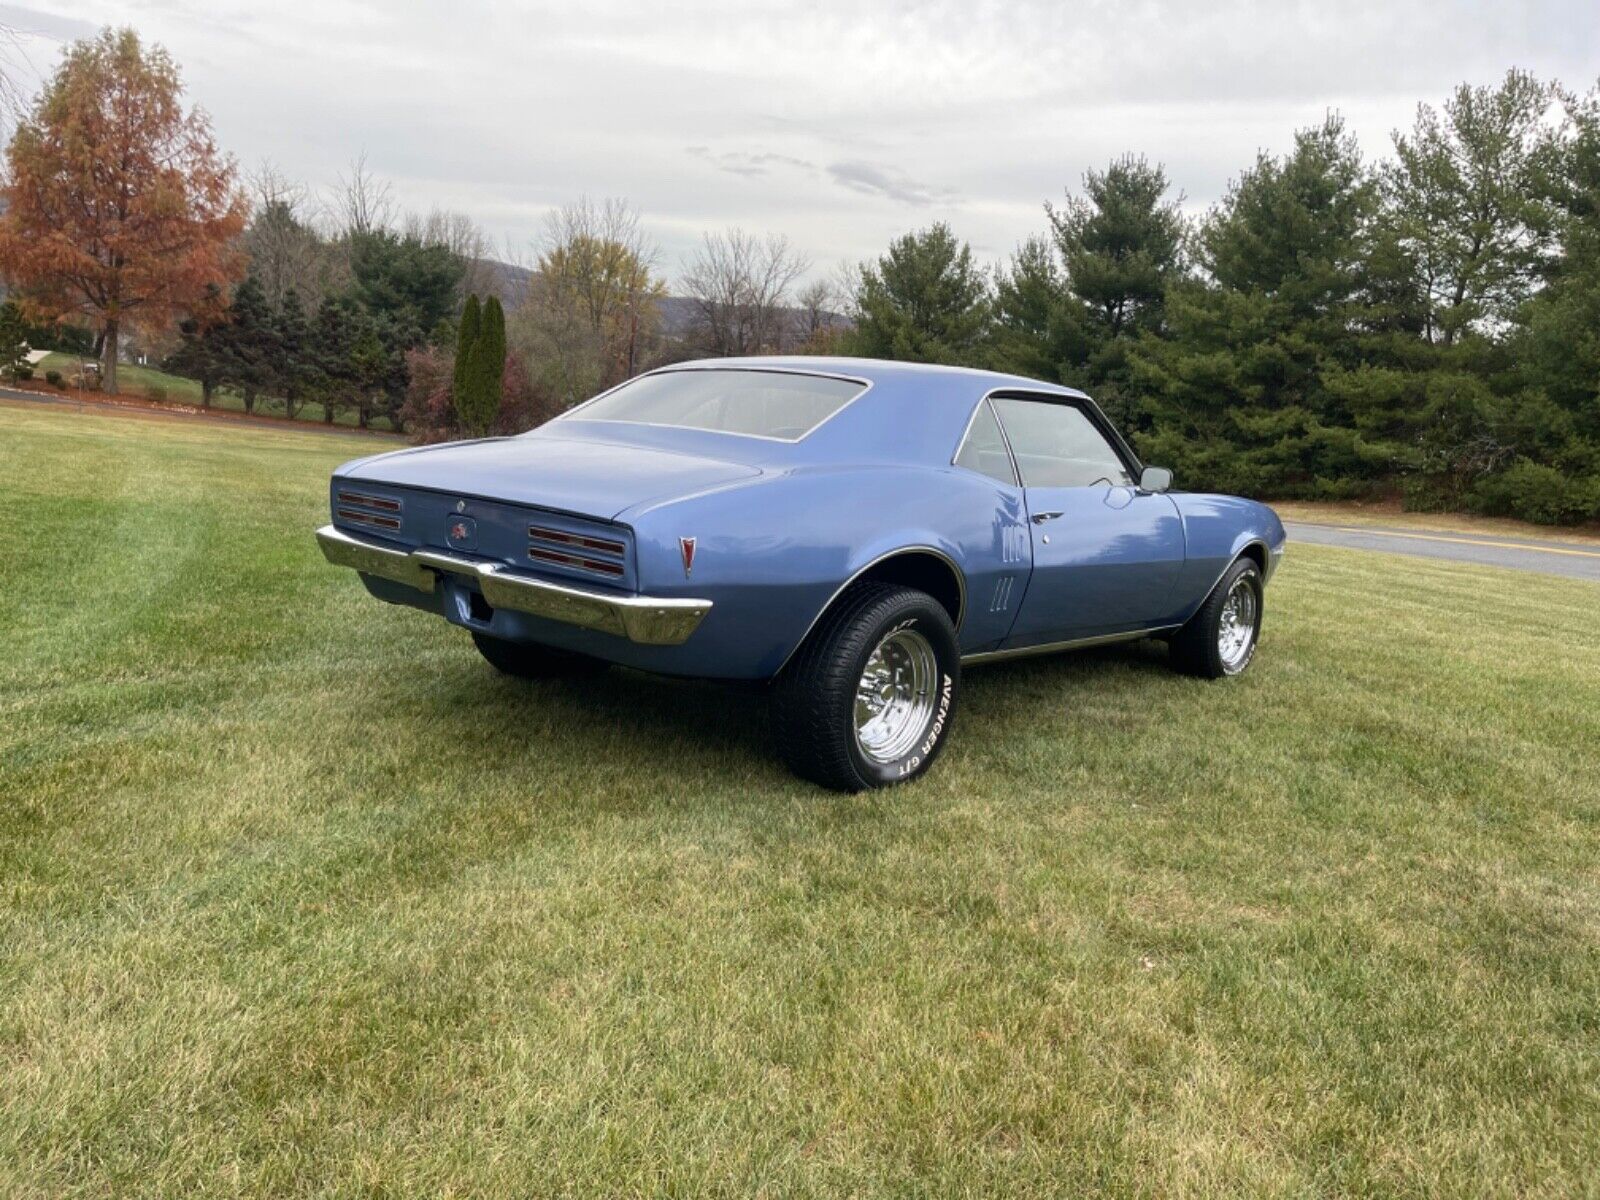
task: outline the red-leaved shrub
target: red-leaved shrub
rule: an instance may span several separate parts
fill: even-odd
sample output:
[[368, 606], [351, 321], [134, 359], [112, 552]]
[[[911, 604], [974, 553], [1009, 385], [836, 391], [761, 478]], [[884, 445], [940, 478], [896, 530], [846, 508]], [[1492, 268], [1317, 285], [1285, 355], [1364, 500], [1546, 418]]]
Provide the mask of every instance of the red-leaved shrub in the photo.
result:
[[[402, 412], [405, 427], [419, 444], [460, 439], [463, 435], [452, 401], [453, 354], [445, 349], [429, 346], [410, 351], [406, 356], [410, 379]], [[513, 353], [506, 358], [501, 408], [491, 428], [493, 435], [513, 435], [535, 427], [559, 413], [561, 407], [533, 385], [521, 357]]]

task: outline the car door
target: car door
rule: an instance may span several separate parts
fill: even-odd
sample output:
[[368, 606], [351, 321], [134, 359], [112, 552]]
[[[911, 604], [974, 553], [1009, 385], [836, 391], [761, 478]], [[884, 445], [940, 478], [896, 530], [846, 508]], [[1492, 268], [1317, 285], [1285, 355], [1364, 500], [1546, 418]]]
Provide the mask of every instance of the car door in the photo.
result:
[[993, 397], [993, 404], [1015, 459], [1029, 516], [1033, 570], [1007, 644], [1021, 646], [1097, 636], [1160, 621], [1168, 613], [1184, 559], [1184, 532], [1177, 506], [1165, 495], [1139, 491], [1132, 464], [1108, 436], [1096, 411], [1067, 397], [1017, 394]]

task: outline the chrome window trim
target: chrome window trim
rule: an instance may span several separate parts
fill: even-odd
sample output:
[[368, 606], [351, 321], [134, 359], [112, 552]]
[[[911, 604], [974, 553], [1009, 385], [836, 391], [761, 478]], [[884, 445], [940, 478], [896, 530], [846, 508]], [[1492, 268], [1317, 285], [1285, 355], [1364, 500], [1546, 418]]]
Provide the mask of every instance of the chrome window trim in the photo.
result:
[[832, 604], [860, 577], [875, 566], [892, 558], [912, 553], [925, 552], [936, 556], [950, 567], [958, 583], [958, 611], [954, 626], [958, 636], [967, 606], [967, 588], [964, 574], [951, 556], [935, 547], [923, 544], [900, 547], [877, 556], [851, 574], [829, 597], [816, 613], [805, 630], [774, 673], [774, 677], [782, 672], [799, 648], [803, 645]]
[[[836, 372], [789, 367], [758, 367], [724, 366], [706, 367], [678, 365], [656, 369], [628, 379], [557, 416], [549, 424], [570, 419], [584, 419], [599, 423], [688, 430], [693, 432], [744, 438], [794, 445], [804, 440], [852, 406], [873, 389], [874, 382], [865, 378]], [[643, 379], [658, 375], [713, 372], [737, 372], [779, 374], [828, 379], [861, 385], [861, 390], [825, 417], [795, 437], [789, 438], [660, 422], [622, 420], [614, 418], [582, 418], [578, 415], [587, 407]]]
[[500, 564], [422, 548], [406, 550], [376, 544], [350, 535], [330, 525], [316, 530], [316, 538], [327, 561], [432, 594], [439, 574], [454, 574], [474, 579], [488, 604], [618, 636], [643, 645], [679, 645], [686, 641], [713, 606], [710, 600], [702, 599], [602, 593], [519, 574]]
[[[1068, 405], [1080, 408], [1128, 471], [1133, 482], [1128, 485], [1136, 488], [1143, 471], [1143, 464], [1115, 426], [1091, 397], [1081, 393], [1044, 391], [1026, 386], [1000, 386], [992, 389], [984, 395], [983, 400], [991, 401], [995, 398], [1013, 398]], [[1025, 489], [1029, 486], [1022, 480], [1021, 472], [1003, 420], [996, 409], [996, 417], [1008, 445], [1012, 450], [1013, 465], [1020, 487]], [[1037, 485], [1042, 487], [1059, 485]]]
[[1103, 635], [1098, 635], [1022, 647], [992, 650], [963, 656], [961, 662], [963, 667], [997, 661], [1040, 656], [1066, 650], [1138, 640], [1181, 628], [1181, 625], [1173, 624]]
[[1010, 486], [1021, 489], [1020, 472], [1005, 429], [990, 401], [992, 391], [982, 396], [971, 412], [950, 461], [950, 465], [998, 483], [1004, 482], [962, 465], [958, 462], [979, 411], [987, 405], [1002, 436], [1013, 477]]

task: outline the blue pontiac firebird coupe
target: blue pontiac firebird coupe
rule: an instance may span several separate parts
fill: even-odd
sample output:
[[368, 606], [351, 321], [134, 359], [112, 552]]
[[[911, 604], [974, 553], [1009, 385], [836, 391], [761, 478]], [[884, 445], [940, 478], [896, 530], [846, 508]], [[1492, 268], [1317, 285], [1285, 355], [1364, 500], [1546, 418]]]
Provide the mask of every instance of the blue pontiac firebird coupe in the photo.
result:
[[686, 363], [636, 377], [524, 435], [403, 450], [343, 464], [331, 478], [332, 523], [316, 533], [328, 561], [355, 569], [373, 596], [433, 612], [466, 629], [488, 663], [515, 676], [546, 676], [618, 664], [678, 676], [770, 681], [777, 745], [794, 771], [827, 787], [854, 790], [907, 780], [927, 769], [950, 734], [964, 665], [1147, 636], [1166, 638], [1175, 664], [1205, 678], [1237, 675], [1251, 663], [1260, 630], [1264, 588], [1283, 552], [1285, 531], [1271, 508], [1236, 497], [1169, 492], [1170, 471], [1143, 465], [1084, 393], [1015, 376], [848, 358], [748, 358]]

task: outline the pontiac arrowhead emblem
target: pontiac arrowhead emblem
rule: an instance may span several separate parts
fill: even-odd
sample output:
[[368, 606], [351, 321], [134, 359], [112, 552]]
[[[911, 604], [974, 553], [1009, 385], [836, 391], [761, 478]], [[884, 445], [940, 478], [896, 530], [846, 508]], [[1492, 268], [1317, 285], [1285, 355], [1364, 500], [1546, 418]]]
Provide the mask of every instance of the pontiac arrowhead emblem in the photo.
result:
[[696, 537], [680, 537], [679, 541], [685, 576], [687, 578], [691, 575], [696, 549]]

